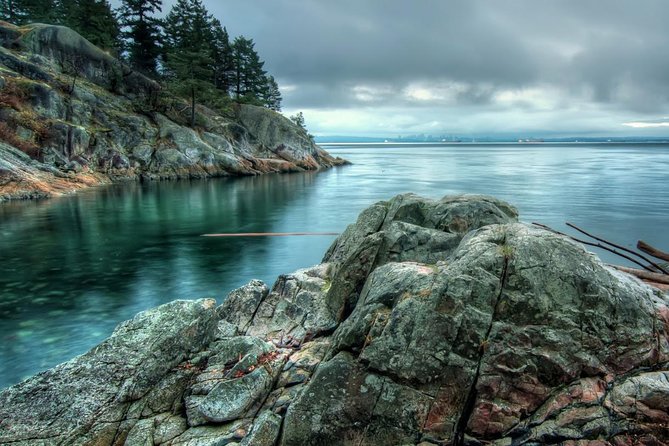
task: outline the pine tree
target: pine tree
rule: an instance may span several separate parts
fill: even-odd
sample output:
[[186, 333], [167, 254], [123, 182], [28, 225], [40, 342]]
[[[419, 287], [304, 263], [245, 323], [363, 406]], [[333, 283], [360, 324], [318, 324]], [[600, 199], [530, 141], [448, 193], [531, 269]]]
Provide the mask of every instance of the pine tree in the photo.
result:
[[214, 18], [211, 23], [212, 40], [211, 43], [212, 65], [214, 73], [213, 76], [213, 83], [216, 88], [228, 95], [232, 86], [234, 79], [234, 62], [232, 48], [226, 28], [222, 27], [221, 22]]
[[6, 21], [10, 23], [17, 24], [20, 16], [20, 11], [18, 10], [17, 1], [15, 0], [0, 0], [0, 20]]
[[263, 91], [262, 99], [263, 105], [272, 110], [277, 111], [281, 111], [281, 103], [282, 99], [279, 87], [273, 76], [267, 74], [265, 82], [265, 87]]
[[56, 2], [53, 0], [2, 0], [0, 4], [2, 8], [0, 16], [2, 19], [18, 25], [22, 25], [28, 23], [56, 23]]
[[56, 0], [56, 23], [65, 26], [75, 29], [78, 25], [80, 17], [79, 11], [79, 0]]
[[170, 11], [165, 20], [166, 50], [166, 73], [180, 92], [189, 95], [191, 103], [191, 126], [195, 125], [195, 109], [197, 94], [209, 90], [212, 86], [213, 70], [211, 64], [211, 47], [212, 35], [210, 25], [212, 19], [200, 0], [178, 0]]
[[72, 27], [74, 29], [93, 44], [105, 50], [117, 53], [119, 46], [120, 27], [117, 18], [110, 5], [106, 0], [78, 0], [76, 10], [74, 17], [75, 22]]
[[157, 76], [158, 61], [161, 51], [159, 42], [160, 36], [160, 20], [154, 17], [155, 12], [162, 12], [162, 0], [123, 0], [123, 4], [120, 10], [120, 19], [121, 25], [124, 29], [122, 35], [124, 39], [130, 65], [136, 69], [148, 75]]
[[254, 102], [260, 100], [264, 86], [266, 85], [266, 73], [263, 68], [264, 64], [260, 59], [254, 47], [254, 43], [252, 39], [247, 39], [242, 36], [238, 36], [234, 41], [232, 46], [233, 50], [234, 68], [234, 86], [235, 96], [237, 100], [243, 100], [247, 102]]
[[294, 123], [301, 128], [306, 131], [306, 128], [304, 116], [302, 112], [301, 111], [296, 114], [291, 116], [290, 117], [289, 119]]

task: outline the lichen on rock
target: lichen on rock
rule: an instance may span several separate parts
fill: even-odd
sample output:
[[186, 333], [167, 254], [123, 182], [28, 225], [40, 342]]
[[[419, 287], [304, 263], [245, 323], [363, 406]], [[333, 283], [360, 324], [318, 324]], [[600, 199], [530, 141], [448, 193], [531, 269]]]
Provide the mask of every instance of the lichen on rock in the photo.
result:
[[281, 276], [271, 290], [259, 280], [233, 291], [217, 309], [211, 301], [174, 302], [143, 313], [119, 327], [108, 340], [84, 355], [0, 392], [0, 444], [313, 445], [407, 444], [588, 445], [666, 444], [669, 437], [669, 298], [636, 279], [610, 269], [576, 243], [558, 235], [518, 222], [514, 207], [490, 197], [468, 195], [431, 200], [405, 194], [372, 206], [332, 244], [323, 264]]

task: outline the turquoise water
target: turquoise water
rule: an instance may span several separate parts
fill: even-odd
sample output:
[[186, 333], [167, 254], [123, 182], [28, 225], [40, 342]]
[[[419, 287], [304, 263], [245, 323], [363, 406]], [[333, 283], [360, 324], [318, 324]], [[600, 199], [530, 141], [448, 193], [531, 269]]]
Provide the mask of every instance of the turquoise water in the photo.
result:
[[[334, 237], [203, 238], [200, 234], [216, 232], [340, 232], [369, 204], [408, 191], [435, 198], [454, 193], [488, 193], [507, 200], [519, 207], [523, 221], [539, 221], [569, 233], [563, 222], [570, 221], [608, 239], [632, 247], [639, 238], [669, 250], [668, 218], [669, 212], [669, 146], [665, 145], [399, 145], [323, 146], [331, 152], [350, 160], [355, 164], [322, 172], [232, 179], [124, 184], [90, 190], [71, 196], [36, 202], [0, 204], [0, 388], [84, 352], [109, 335], [118, 322], [132, 317], [136, 312], [178, 298], [214, 297], [221, 301], [229, 291], [257, 277], [270, 283], [280, 274], [318, 263]], [[623, 262], [606, 254], [605, 261]]]

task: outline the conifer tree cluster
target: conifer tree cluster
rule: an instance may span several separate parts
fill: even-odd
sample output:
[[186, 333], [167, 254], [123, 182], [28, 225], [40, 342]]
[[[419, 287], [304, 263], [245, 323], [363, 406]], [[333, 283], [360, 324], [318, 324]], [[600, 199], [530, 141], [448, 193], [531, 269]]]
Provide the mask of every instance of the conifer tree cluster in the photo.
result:
[[105, 50], [117, 55], [120, 49], [120, 29], [116, 14], [112, 9], [107, 0], [0, 0], [0, 19], [19, 25], [30, 23], [44, 23], [64, 25], [74, 29], [94, 44]]
[[156, 16], [162, 12], [162, 0], [123, 0], [119, 10], [113, 10], [107, 0], [0, 0], [0, 19], [19, 25], [38, 22], [64, 25], [74, 29], [94, 44], [123, 59], [135, 69], [149, 76], [163, 80], [177, 93], [189, 99], [194, 110], [196, 101], [218, 97], [224, 99], [264, 106], [278, 112], [281, 108], [281, 95], [274, 77], [267, 73], [251, 39], [240, 36], [231, 39], [225, 27], [209, 13], [201, 0], [178, 0], [162, 20]]

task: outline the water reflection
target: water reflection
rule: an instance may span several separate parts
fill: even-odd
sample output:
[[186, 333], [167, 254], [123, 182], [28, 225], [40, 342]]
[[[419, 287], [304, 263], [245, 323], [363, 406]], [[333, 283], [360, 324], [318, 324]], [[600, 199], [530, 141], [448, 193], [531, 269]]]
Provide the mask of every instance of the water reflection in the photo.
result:
[[[369, 204], [408, 191], [435, 198], [454, 193], [489, 193], [517, 205], [524, 221], [539, 221], [569, 233], [563, 222], [570, 221], [604, 237], [632, 247], [639, 238], [669, 250], [669, 233], [665, 230], [669, 211], [669, 184], [665, 179], [669, 166], [669, 148], [665, 145], [545, 145], [533, 146], [464, 146], [330, 147], [332, 153], [350, 159], [354, 165], [322, 172], [245, 178], [118, 185], [51, 200], [0, 205], [0, 387], [82, 353], [110, 334], [114, 326], [137, 312], [176, 298], [224, 297], [228, 291], [256, 277], [271, 283], [280, 274], [318, 263], [334, 237], [226, 238], [202, 238], [200, 234], [216, 232], [340, 232]], [[620, 260], [603, 252], [606, 261]]]
[[[13, 203], [0, 207], [0, 319], [0, 385], [9, 383], [84, 351], [108, 335], [117, 323], [144, 309], [176, 298], [223, 297], [231, 289], [255, 277], [271, 282], [282, 270], [281, 259], [270, 259], [271, 241], [260, 239], [212, 239], [199, 236], [209, 232], [273, 232], [293, 200], [302, 199], [317, 187], [318, 177], [315, 173], [204, 181], [139, 184], [133, 183], [88, 192], [65, 198], [39, 202]], [[292, 252], [288, 268], [318, 262], [324, 248], [316, 256], [304, 258], [299, 251]], [[294, 230], [308, 230], [306, 222]], [[332, 236], [321, 243], [330, 244]]]

